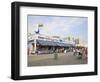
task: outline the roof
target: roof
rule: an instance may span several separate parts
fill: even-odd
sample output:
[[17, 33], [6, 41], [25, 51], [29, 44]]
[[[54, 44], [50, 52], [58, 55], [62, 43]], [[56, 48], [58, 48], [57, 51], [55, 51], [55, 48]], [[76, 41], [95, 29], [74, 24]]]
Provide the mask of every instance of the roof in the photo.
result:
[[59, 42], [49, 41], [41, 40], [37, 40], [37, 43], [43, 46], [55, 46], [68, 47], [72, 46], [74, 45], [70, 44]]

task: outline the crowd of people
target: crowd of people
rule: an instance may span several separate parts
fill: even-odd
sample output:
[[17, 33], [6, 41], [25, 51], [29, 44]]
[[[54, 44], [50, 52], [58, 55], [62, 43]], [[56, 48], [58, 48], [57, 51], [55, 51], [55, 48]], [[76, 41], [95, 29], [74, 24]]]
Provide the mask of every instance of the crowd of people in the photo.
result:
[[73, 55], [75, 56], [79, 56], [87, 58], [88, 51], [86, 47], [82, 48], [74, 48], [73, 51]]

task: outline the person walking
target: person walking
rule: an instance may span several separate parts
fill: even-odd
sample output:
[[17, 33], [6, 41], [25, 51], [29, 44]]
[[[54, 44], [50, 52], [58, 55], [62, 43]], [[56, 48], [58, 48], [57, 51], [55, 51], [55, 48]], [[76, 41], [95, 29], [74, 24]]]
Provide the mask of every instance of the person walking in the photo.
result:
[[77, 54], [77, 49], [73, 49], [73, 55], [76, 56]]
[[86, 47], [85, 50], [85, 57], [87, 58], [88, 51]]

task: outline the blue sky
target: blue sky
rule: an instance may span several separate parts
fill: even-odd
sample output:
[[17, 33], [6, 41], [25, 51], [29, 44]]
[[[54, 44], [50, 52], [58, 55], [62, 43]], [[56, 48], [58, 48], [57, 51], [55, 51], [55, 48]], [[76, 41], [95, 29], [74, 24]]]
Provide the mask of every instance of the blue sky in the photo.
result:
[[38, 24], [43, 24], [43, 27], [40, 27], [40, 33], [42, 34], [54, 36], [56, 35], [59, 36], [65, 36], [63, 37], [71, 36], [80, 38], [85, 41], [87, 42], [88, 36], [88, 18], [86, 17], [77, 17], [71, 16], [73, 17], [69, 16], [42, 16], [36, 15], [38, 16], [34, 15], [28, 15], [28, 33], [30, 33], [34, 34], [37, 29], [38, 29]]

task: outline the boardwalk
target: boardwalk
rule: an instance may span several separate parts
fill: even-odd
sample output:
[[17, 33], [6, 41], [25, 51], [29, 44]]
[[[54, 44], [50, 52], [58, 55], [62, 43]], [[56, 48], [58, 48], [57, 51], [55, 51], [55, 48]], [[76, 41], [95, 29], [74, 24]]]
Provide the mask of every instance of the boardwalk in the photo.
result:
[[56, 61], [54, 58], [54, 54], [48, 54], [34, 55], [29, 55], [28, 58], [28, 66], [44, 66], [57, 65], [69, 65], [82, 64], [87, 64], [87, 59], [83, 57], [83, 59], [79, 59], [75, 56], [73, 56], [73, 52], [69, 52], [65, 54], [64, 53], [60, 53], [58, 54], [58, 58]]

